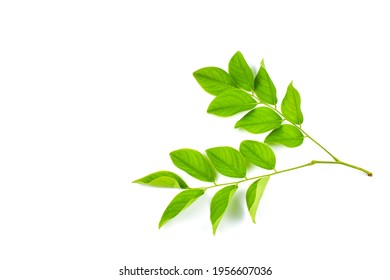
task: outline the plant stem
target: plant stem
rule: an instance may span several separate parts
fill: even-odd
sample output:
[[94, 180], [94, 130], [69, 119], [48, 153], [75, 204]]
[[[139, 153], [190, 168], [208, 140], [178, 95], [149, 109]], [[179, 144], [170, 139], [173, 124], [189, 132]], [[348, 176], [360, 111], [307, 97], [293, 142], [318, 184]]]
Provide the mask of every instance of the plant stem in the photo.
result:
[[303, 134], [311, 140], [318, 146], [333, 158], [336, 162], [341, 161], [337, 158], [324, 147], [318, 142], [313, 138], [306, 132], [300, 127], [294, 124], [291, 124], [300, 130]]
[[240, 180], [226, 183], [211, 185], [213, 186], [203, 187], [203, 189], [207, 189], [224, 186], [230, 185], [234, 185], [245, 182], [250, 181], [261, 178], [275, 175], [291, 171], [299, 169], [317, 164], [337, 164], [342, 165], [359, 170], [365, 173], [369, 176], [373, 176], [373, 174], [369, 171], [360, 167], [344, 162], [339, 160], [335, 161], [312, 160], [311, 162], [305, 164], [290, 168], [258, 176], [247, 178]]
[[356, 169], [365, 173], [369, 176], [372, 177], [373, 175], [373, 173], [365, 169], [348, 163], [338, 160], [336, 161], [314, 161], [315, 163], [326, 164], [338, 164], [346, 166], [351, 168]]
[[[274, 172], [267, 174], [254, 177], [250, 178], [245, 177], [245, 179], [240, 180], [232, 182], [220, 184], [216, 184], [215, 181], [213, 186], [204, 187], [203, 189], [213, 188], [217, 187], [237, 184], [265, 177], [279, 174], [295, 170], [316, 164], [338, 164], [346, 166], [351, 168], [356, 169], [365, 173], [369, 176], [374, 176], [371, 172], [365, 169], [345, 162], [340, 160], [336, 157], [306, 132], [300, 126], [291, 122], [289, 123], [299, 130], [308, 138], [330, 156], [332, 157], [334, 161], [314, 160], [308, 163], [291, 168], [286, 169], [278, 171], [274, 168]], [[247, 92], [252, 95], [254, 99], [258, 101], [257, 104], [261, 104], [271, 109], [281, 116], [284, 120], [286, 119], [282, 113], [282, 112], [277, 109], [276, 105], [272, 106], [261, 101], [258, 97], [254, 92]]]

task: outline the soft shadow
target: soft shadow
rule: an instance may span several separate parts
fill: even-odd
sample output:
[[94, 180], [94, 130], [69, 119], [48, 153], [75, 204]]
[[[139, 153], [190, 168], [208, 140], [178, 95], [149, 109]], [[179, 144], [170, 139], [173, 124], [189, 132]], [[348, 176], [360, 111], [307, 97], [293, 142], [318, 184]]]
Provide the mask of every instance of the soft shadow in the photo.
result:
[[250, 65], [250, 67], [255, 78], [255, 76], [256, 76], [258, 71], [256, 66], [252, 65]]

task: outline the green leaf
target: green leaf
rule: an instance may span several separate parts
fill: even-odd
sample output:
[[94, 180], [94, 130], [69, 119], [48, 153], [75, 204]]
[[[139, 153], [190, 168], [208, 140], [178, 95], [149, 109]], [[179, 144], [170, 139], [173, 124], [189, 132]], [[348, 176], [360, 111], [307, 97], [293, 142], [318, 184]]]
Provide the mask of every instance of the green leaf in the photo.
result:
[[204, 194], [205, 190], [203, 189], [191, 189], [183, 191], [182, 192], [175, 196], [165, 210], [160, 220], [159, 224], [159, 228], [160, 228], [170, 220], [175, 217], [182, 211], [192, 204], [196, 200], [201, 196]]
[[170, 153], [171, 159], [175, 166], [182, 170], [186, 172], [190, 175], [202, 181], [211, 182], [215, 182], [215, 173], [211, 165], [207, 159], [198, 151], [191, 149], [180, 149]]
[[221, 147], [216, 147], [206, 150], [206, 153], [209, 158], [217, 171], [222, 174], [229, 177], [240, 178], [244, 178], [246, 175], [246, 161], [239, 151], [231, 147], [225, 146]]
[[159, 187], [174, 188], [179, 188], [186, 189], [190, 188], [188, 186], [179, 176], [172, 172], [168, 171], [160, 171], [153, 173], [146, 176], [136, 180], [132, 182], [146, 185], [151, 186]]
[[266, 177], [261, 178], [250, 185], [250, 186], [247, 191], [246, 196], [246, 200], [248, 209], [254, 223], [256, 223], [255, 219], [258, 207], [260, 201], [266, 186], [268, 182], [270, 177], [266, 175]]
[[262, 59], [260, 68], [255, 78], [254, 85], [254, 90], [256, 94], [262, 102], [269, 104], [276, 105], [277, 103], [276, 89], [266, 69], [264, 63], [264, 59], [263, 61]]
[[202, 88], [207, 92], [214, 95], [218, 95], [219, 94], [227, 89], [236, 88], [236, 86], [233, 80], [227, 72], [217, 67], [205, 67], [194, 72], [193, 75]]
[[213, 229], [213, 233], [215, 236], [216, 231], [221, 220], [230, 202], [232, 197], [238, 188], [237, 185], [232, 185], [224, 188], [218, 191], [214, 196], [211, 202], [210, 209], [210, 218], [212, 225]]
[[237, 51], [235, 54], [231, 59], [229, 63], [229, 73], [237, 85], [241, 88], [247, 91], [253, 91], [254, 87], [254, 79], [253, 74], [251, 69], [245, 60], [241, 52]]
[[288, 147], [296, 147], [302, 144], [303, 142], [304, 137], [301, 131], [292, 125], [288, 124], [286, 124], [277, 129], [276, 129], [269, 134], [265, 139], [264, 142], [267, 143], [272, 143], [281, 144]]
[[256, 134], [263, 133], [276, 128], [280, 127], [282, 123], [282, 118], [275, 112], [271, 109], [266, 107], [260, 107], [255, 109], [254, 109], [248, 113], [241, 119], [236, 123], [235, 128], [242, 128], [252, 133]]
[[244, 140], [240, 145], [240, 151], [243, 155], [248, 160], [255, 165], [268, 170], [271, 170], [275, 168], [276, 158], [274, 153], [272, 149], [266, 144], [257, 141], [249, 140]]
[[300, 105], [301, 107], [301, 100], [299, 92], [295, 89], [292, 82], [288, 86], [286, 94], [282, 102], [281, 108], [283, 116], [289, 121], [294, 124], [298, 124], [298, 125], [302, 124], [304, 119], [301, 110]]
[[224, 117], [233, 115], [240, 112], [249, 110], [255, 107], [257, 103], [250, 95], [241, 90], [237, 89], [230, 89], [220, 94], [216, 97], [214, 99], [210, 104], [206, 112], [213, 114]]

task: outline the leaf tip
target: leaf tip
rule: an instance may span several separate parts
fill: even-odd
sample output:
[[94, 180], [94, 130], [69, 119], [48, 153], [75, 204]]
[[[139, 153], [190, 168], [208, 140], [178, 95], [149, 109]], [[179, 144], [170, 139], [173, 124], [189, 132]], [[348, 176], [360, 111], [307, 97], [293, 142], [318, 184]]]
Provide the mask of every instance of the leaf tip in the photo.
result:
[[194, 78], [198, 81], [199, 76], [200, 78], [200, 73], [199, 73], [201, 69], [197, 69], [199, 70], [194, 71], [192, 74]]
[[162, 220], [160, 220], [158, 227], [158, 229], [160, 229], [165, 225], [163, 224], [167, 223]]
[[176, 151], [171, 151], [169, 154], [170, 157], [173, 161], [174, 155]]

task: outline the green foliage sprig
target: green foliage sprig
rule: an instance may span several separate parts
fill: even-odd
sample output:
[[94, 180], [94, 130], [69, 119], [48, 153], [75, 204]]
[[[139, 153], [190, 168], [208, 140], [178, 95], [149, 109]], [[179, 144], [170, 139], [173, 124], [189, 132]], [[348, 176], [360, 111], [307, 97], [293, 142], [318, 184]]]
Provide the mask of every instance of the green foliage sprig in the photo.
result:
[[[198, 180], [213, 183], [209, 186], [198, 188], [190, 188], [181, 177], [170, 171], [158, 171], [133, 182], [157, 187], [178, 188], [185, 189], [174, 197], [163, 213], [159, 225], [161, 227], [198, 199], [210, 188], [223, 187], [213, 196], [210, 206], [210, 219], [214, 235], [233, 196], [242, 182], [254, 181], [247, 189], [246, 196], [247, 208], [254, 223], [258, 206], [266, 186], [271, 176], [318, 164], [335, 164], [342, 165], [359, 170], [372, 177], [372, 173], [360, 167], [341, 161], [331, 153], [302, 129], [303, 117], [300, 94], [291, 82], [281, 103], [279, 111], [277, 105], [278, 101], [275, 87], [265, 67], [264, 60], [261, 61], [260, 69], [255, 76], [241, 53], [237, 52], [231, 59], [228, 65], [229, 73], [217, 67], [206, 67], [198, 70], [193, 73], [196, 80], [205, 91], [215, 96], [208, 108], [208, 113], [223, 117], [231, 116], [240, 112], [250, 111], [235, 123], [235, 128], [241, 128], [253, 134], [269, 133], [265, 138], [264, 143], [251, 140], [244, 140], [240, 145], [239, 150], [226, 146], [216, 147], [206, 150], [206, 155], [192, 149], [180, 149], [170, 153], [171, 160], [175, 166]], [[300, 146], [307, 137], [330, 156], [332, 160], [313, 160], [305, 164], [282, 170], [276, 170], [276, 157], [270, 145], [283, 145], [291, 148]], [[272, 172], [250, 178], [246, 176], [247, 168], [247, 161], [256, 166]], [[216, 172], [228, 177], [238, 178], [238, 180], [217, 184], [216, 179]]]

